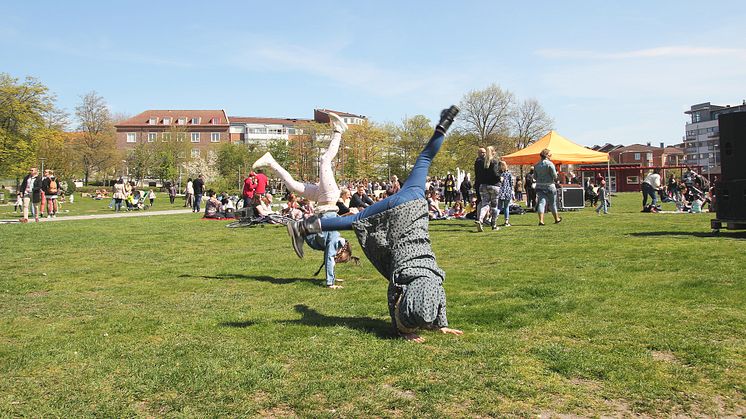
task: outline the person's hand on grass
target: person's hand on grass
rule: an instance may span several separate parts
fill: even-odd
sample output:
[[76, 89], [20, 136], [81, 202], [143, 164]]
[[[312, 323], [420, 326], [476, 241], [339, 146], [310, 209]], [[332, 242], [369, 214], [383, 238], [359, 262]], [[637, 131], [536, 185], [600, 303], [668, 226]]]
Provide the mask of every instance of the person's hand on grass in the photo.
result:
[[401, 333], [400, 336], [404, 339], [411, 342], [420, 343], [424, 343], [425, 339], [417, 334], [415, 333]]
[[441, 333], [448, 334], [459, 335], [463, 335], [463, 331], [457, 329], [453, 329], [446, 327], [442, 327], [438, 329]]

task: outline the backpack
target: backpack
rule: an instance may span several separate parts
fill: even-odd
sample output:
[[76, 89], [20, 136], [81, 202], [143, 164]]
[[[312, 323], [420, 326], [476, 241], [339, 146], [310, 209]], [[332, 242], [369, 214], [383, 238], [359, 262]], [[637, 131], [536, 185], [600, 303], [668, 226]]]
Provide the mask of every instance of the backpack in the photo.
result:
[[49, 192], [51, 194], [56, 194], [58, 191], [58, 185], [55, 179], [50, 179]]

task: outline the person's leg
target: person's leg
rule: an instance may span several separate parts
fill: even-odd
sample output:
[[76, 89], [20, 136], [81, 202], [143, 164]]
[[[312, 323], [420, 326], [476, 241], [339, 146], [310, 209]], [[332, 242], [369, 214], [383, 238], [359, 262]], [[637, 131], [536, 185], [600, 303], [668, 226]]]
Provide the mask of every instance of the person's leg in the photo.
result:
[[509, 209], [510, 203], [510, 199], [500, 199], [499, 202], [499, 206], [501, 212], [502, 210], [504, 217], [506, 227], [510, 225], [509, 220], [510, 216]]
[[[288, 189], [297, 194], [302, 195], [312, 201], [318, 201], [319, 193], [319, 187], [316, 185], [296, 181], [289, 172], [282, 167], [273, 157], [268, 151], [251, 166], [254, 168], [268, 166], [284, 181]], [[338, 199], [338, 195], [333, 201], [334, 203]]]
[[24, 220], [28, 220], [29, 210], [31, 199], [28, 197], [24, 197], [22, 198], [23, 206], [23, 218]]
[[340, 194], [339, 188], [335, 179], [332, 167], [333, 162], [338, 152], [340, 145], [342, 133], [347, 129], [347, 125], [336, 114], [330, 113], [330, 119], [333, 126], [333, 130], [331, 140], [328, 147], [320, 159], [318, 194], [317, 202], [330, 203], [336, 202], [339, 198]]
[[490, 185], [488, 187], [489, 195], [490, 217], [491, 215], [490, 225], [494, 230], [496, 228], [497, 220], [499, 216], [498, 203], [498, 194], [499, 190], [497, 186]]
[[648, 185], [645, 183], [643, 183], [641, 188], [643, 197], [642, 204], [643, 209], [647, 206], [648, 191], [646, 187]]
[[547, 202], [547, 197], [546, 193], [544, 189], [537, 189], [536, 192], [537, 200], [537, 204], [535, 208], [538, 214], [539, 224], [544, 225], [544, 217], [545, 209]]
[[315, 217], [299, 222], [292, 222], [287, 225], [288, 232], [291, 238], [294, 250], [299, 257], [303, 258], [302, 237], [308, 234], [336, 230], [348, 230], [352, 228], [352, 224], [357, 220], [372, 216], [406, 202], [418, 199], [424, 199], [425, 193], [424, 188], [428, 171], [433, 159], [441, 147], [444, 139], [445, 133], [452, 123], [459, 110], [455, 105], [442, 111], [440, 120], [432, 137], [418, 157], [410, 174], [399, 192], [366, 208], [354, 216], [339, 217], [319, 219]]
[[557, 191], [554, 185], [550, 185], [547, 195], [547, 205], [553, 216], [556, 224], [562, 220], [558, 213], [557, 202]]
[[350, 216], [321, 219], [321, 227], [323, 231], [340, 230], [348, 230], [352, 229], [352, 225], [355, 221], [366, 218], [387, 210], [403, 203], [418, 199], [424, 199], [425, 195], [425, 183], [428, 171], [434, 157], [440, 148], [444, 139], [444, 134], [436, 131], [433, 136], [418, 157], [410, 174], [399, 192], [380, 201], [364, 209], [354, 216]]

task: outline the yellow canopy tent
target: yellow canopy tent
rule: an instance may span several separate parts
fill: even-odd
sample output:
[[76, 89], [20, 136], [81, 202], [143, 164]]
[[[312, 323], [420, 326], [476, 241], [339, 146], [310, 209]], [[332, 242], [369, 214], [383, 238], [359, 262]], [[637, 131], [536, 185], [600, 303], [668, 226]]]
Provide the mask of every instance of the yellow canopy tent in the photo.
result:
[[506, 163], [516, 165], [532, 165], [536, 163], [540, 160], [540, 152], [544, 149], [549, 149], [552, 154], [551, 161], [556, 164], [573, 164], [610, 162], [608, 153], [598, 152], [579, 145], [571, 141], [560, 135], [555, 131], [551, 131], [543, 137], [527, 147], [518, 151], [501, 157]]

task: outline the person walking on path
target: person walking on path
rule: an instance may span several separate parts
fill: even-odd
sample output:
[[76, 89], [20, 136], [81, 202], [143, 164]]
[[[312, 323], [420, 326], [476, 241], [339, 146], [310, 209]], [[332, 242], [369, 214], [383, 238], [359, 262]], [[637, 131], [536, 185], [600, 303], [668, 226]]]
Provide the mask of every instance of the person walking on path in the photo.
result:
[[127, 198], [126, 193], [124, 181], [121, 177], [115, 184], [113, 188], [113, 192], [112, 196], [115, 202], [114, 207], [115, 212], [121, 211], [122, 202]]
[[397, 193], [377, 202], [352, 216], [327, 218], [312, 217], [302, 221], [291, 222], [287, 226], [294, 250], [299, 257], [303, 256], [303, 239], [306, 235], [327, 231], [354, 230], [366, 255], [380, 273], [389, 280], [387, 300], [393, 329], [403, 338], [419, 343], [425, 340], [417, 334], [418, 329], [435, 330], [448, 334], [461, 335], [462, 331], [449, 328], [446, 312], [446, 299], [443, 283], [446, 274], [437, 264], [429, 236], [428, 204], [425, 198], [425, 185], [429, 169], [445, 138], [445, 133], [459, 111], [455, 105], [443, 111], [433, 135], [417, 159], [409, 176]]
[[174, 183], [169, 183], [168, 187], [168, 191], [170, 203], [171, 204], [173, 205], [175, 201], [176, 193], [176, 187]]
[[42, 186], [42, 180], [36, 167], [29, 168], [29, 173], [23, 180], [17, 192], [23, 196], [23, 215], [21, 222], [26, 223], [28, 220], [29, 208], [37, 223], [39, 220], [39, 208], [38, 204], [41, 202]]
[[55, 218], [58, 211], [58, 203], [59, 183], [55, 176], [53, 171], [45, 168], [44, 173], [44, 178], [42, 182], [42, 190], [44, 193], [46, 202], [47, 218]]
[[540, 226], [545, 226], [544, 217], [547, 207], [553, 215], [556, 224], [561, 222], [562, 218], [558, 216], [557, 203], [557, 191], [555, 183], [557, 178], [557, 172], [554, 164], [550, 159], [552, 155], [550, 149], [545, 149], [540, 152], [541, 159], [533, 168], [535, 174], [536, 186], [537, 204], [536, 209], [538, 214]]
[[194, 203], [194, 191], [193, 182], [192, 178], [188, 178], [185, 189], [185, 202], [184, 207], [192, 208]]
[[201, 212], [201, 208], [200, 206], [202, 198], [204, 191], [204, 177], [201, 173], [193, 182], [194, 194], [194, 199], [193, 212]]

